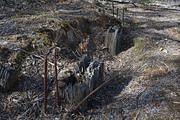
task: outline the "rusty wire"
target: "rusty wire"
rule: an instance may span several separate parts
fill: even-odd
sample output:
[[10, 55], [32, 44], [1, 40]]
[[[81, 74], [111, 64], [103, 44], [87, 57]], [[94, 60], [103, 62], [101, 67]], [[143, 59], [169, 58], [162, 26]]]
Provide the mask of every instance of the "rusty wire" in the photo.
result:
[[[45, 55], [44, 62], [44, 113], [47, 113], [47, 104], [48, 100], [47, 102], [48, 92], [48, 56], [55, 47], [51, 47], [50, 49], [49, 47], [47, 54]], [[56, 65], [57, 67], [57, 62]]]

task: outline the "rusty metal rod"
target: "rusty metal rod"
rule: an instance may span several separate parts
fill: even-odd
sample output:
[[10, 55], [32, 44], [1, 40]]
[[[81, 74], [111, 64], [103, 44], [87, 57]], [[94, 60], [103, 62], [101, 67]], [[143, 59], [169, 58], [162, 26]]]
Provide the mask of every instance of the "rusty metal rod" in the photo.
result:
[[122, 15], [122, 26], [124, 26], [124, 20], [125, 22], [124, 16], [125, 12], [125, 8], [123, 8]]
[[58, 77], [57, 68], [57, 52], [55, 47], [54, 52], [54, 57], [55, 71], [55, 77], [56, 91], [56, 101], [58, 106], [60, 106], [59, 90], [58, 81], [57, 75]]
[[113, 18], [115, 13], [114, 10], [114, 1], [112, 1], [112, 8], [113, 12], [112, 10], [113, 14]]
[[119, 8], [117, 8], [117, 16], [115, 17], [119, 18]]
[[47, 67], [47, 55], [45, 56], [44, 67], [44, 112], [47, 113], [47, 98], [48, 94], [47, 87], [48, 78], [46, 77], [48, 77], [47, 72], [48, 72]]
[[104, 60], [101, 64], [101, 68], [100, 71], [101, 69], [100, 73], [101, 77], [101, 81], [105, 80], [104, 79]]
[[105, 8], [103, 6], [103, 15], [105, 15]]

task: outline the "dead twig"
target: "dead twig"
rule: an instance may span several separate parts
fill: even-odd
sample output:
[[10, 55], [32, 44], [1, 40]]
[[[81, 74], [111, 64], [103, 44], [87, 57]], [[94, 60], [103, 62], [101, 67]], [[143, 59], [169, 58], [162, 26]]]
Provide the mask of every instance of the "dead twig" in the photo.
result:
[[25, 116], [29, 111], [30, 113], [31, 108], [32, 110], [36, 104], [34, 104], [29, 108], [21, 115], [17, 117], [17, 120], [19, 120], [23, 118], [23, 116]]

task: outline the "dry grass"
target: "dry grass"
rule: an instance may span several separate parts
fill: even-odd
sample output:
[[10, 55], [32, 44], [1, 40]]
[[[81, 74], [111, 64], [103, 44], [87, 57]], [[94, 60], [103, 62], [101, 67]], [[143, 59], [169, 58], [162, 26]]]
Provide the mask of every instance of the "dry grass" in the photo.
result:
[[154, 67], [151, 67], [145, 68], [143, 72], [142, 73], [142, 77], [145, 79], [150, 79], [151, 78], [164, 76], [168, 74], [169, 73], [168, 69], [164, 66], [158, 66]]
[[155, 47], [155, 46], [152, 40], [151, 40], [147, 37], [136, 37], [138, 38], [134, 38], [133, 43], [134, 41], [135, 53], [140, 54], [143, 52], [146, 52], [148, 50], [156, 48]]
[[175, 39], [180, 41], [180, 28], [178, 27], [173, 27], [169, 28], [165, 30], [165, 34], [169, 35], [171, 38]]

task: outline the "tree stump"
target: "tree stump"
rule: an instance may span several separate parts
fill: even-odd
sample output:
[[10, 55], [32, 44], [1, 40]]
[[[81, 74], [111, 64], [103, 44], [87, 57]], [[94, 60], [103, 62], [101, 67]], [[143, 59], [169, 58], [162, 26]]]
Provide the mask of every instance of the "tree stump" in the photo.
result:
[[122, 42], [122, 36], [123, 38], [122, 29], [116, 26], [113, 27], [111, 27], [107, 30], [105, 38], [105, 47], [107, 48], [111, 55], [115, 55], [119, 53], [121, 45], [120, 43]]
[[2, 65], [0, 65], [0, 91], [4, 92], [9, 90], [12, 89], [13, 85], [14, 87], [15, 82], [17, 82], [18, 76], [18, 72], [11, 68], [6, 67]]
[[[103, 75], [103, 65], [105, 65], [101, 62], [96, 60], [89, 62], [88, 66], [85, 65], [87, 65], [86, 63], [80, 64], [78, 63], [76, 67], [75, 66], [74, 71], [72, 70], [67, 69], [60, 72], [58, 76], [59, 81], [61, 101], [67, 105], [73, 106], [71, 105], [76, 105], [91, 92], [100, 84], [102, 83]], [[84, 71], [80, 71], [77, 69], [75, 68], [81, 68], [81, 65], [83, 65], [83, 69], [85, 69]], [[87, 58], [83, 60], [83, 61], [87, 62]], [[82, 106], [85, 107], [85, 104]], [[82, 63], [82, 61], [79, 62]]]
[[[14, 84], [18, 81], [18, 77], [19, 79], [21, 73], [22, 65], [28, 55], [23, 51], [29, 52], [33, 51], [32, 45], [30, 40], [21, 44], [17, 41], [21, 38], [17, 38], [18, 40], [17, 40], [13, 43], [9, 43], [3, 44], [3, 40], [0, 44], [0, 92], [7, 92], [13, 89], [15, 89], [14, 88], [16, 84]], [[25, 36], [20, 36], [23, 38], [21, 39], [26, 39]], [[14, 50], [14, 49], [18, 49], [19, 50]]]

